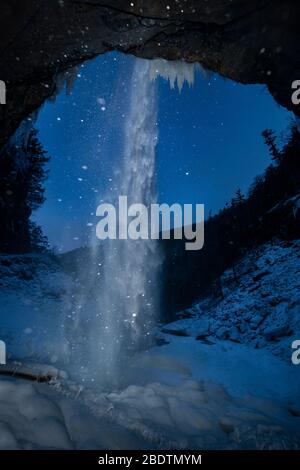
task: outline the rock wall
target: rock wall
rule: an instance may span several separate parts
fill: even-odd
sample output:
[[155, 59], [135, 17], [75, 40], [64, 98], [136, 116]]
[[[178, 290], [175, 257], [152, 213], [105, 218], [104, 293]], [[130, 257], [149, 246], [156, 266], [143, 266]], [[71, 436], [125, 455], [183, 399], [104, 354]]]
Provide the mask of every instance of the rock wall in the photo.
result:
[[149, 58], [160, 57], [171, 60], [178, 59], [202, 63], [204, 67], [241, 83], [264, 83], [280, 104], [300, 115], [300, 110], [291, 103], [291, 83], [300, 77], [300, 44], [298, 30], [298, 20], [300, 12], [300, 3], [292, 0], [210, 0], [203, 1], [157, 0], [110, 0], [104, 1], [90, 0], [2, 0], [0, 6], [0, 79], [5, 81], [7, 86], [7, 105], [0, 105], [0, 146], [16, 130], [22, 120], [38, 109], [45, 100], [55, 93], [57, 77], [77, 64], [110, 50], [116, 50]]

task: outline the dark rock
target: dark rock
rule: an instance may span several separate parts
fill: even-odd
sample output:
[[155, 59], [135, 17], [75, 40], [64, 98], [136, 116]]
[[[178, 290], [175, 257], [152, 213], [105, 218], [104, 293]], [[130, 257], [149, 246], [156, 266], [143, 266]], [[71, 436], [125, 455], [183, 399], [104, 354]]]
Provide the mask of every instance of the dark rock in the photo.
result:
[[239, 343], [241, 342], [241, 334], [239, 330], [236, 326], [234, 326], [230, 328], [229, 333], [229, 339], [234, 342]]
[[291, 334], [291, 330], [290, 325], [286, 324], [284, 325], [266, 328], [263, 332], [263, 334], [268, 341], [273, 341], [285, 336], [289, 336]]
[[163, 328], [162, 331], [164, 334], [168, 334], [181, 337], [185, 337], [189, 336], [186, 331], [182, 329], [183, 330], [179, 329]]
[[17, 128], [22, 121], [41, 106], [44, 101], [56, 92], [58, 78], [73, 67], [104, 52], [118, 50], [148, 58], [160, 57], [171, 60], [183, 60], [202, 63], [204, 67], [241, 83], [264, 83], [280, 104], [300, 115], [300, 107], [294, 106], [291, 100], [291, 83], [300, 77], [299, 28], [300, 3], [293, 0], [210, 0], [206, 2], [190, 1], [139, 0], [133, 3], [123, 0], [109, 0], [103, 3], [97, 0], [32, 1], [2, 0], [0, 6], [0, 28], [1, 60], [0, 79], [5, 81], [7, 86], [7, 104], [0, 107], [0, 143], [5, 141]]
[[18, 277], [23, 280], [28, 281], [29, 281], [34, 279], [34, 273], [28, 270], [24, 269], [20, 269], [18, 272]]
[[300, 417], [300, 408], [293, 405], [289, 405], [288, 407], [288, 411], [291, 416], [298, 418]]
[[216, 343], [210, 339], [209, 340], [207, 335], [198, 335], [196, 338], [196, 340], [202, 342], [202, 343], [208, 345], [212, 345]]
[[270, 274], [270, 271], [266, 270], [264, 271], [263, 271], [259, 273], [253, 277], [253, 281], [256, 282], [260, 281], [262, 278]]
[[270, 295], [270, 292], [262, 291], [260, 293], [261, 297], [266, 298]]
[[159, 346], [163, 346], [169, 344], [170, 344], [170, 342], [163, 338], [159, 337], [160, 338], [156, 338], [155, 341], [156, 345]]
[[216, 332], [216, 334], [217, 338], [223, 340], [228, 339], [229, 336], [229, 332], [227, 328], [225, 327], [220, 327]]
[[256, 291], [256, 290], [260, 288], [260, 285], [257, 285], [255, 286], [250, 289], [249, 288], [249, 293], [252, 293]]
[[220, 426], [223, 431], [227, 434], [229, 434], [233, 432], [234, 430], [235, 429], [233, 424], [230, 419], [226, 418], [221, 418], [220, 421]]
[[279, 203], [268, 212], [265, 217], [265, 222], [264, 222], [266, 229], [273, 226], [276, 230], [277, 233], [281, 235], [281, 237], [287, 239], [294, 236], [296, 234], [300, 235], [300, 194], [298, 194], [293, 197], [286, 199]]
[[10, 267], [13, 263], [11, 262], [13, 261], [8, 258], [2, 258], [1, 260], [0, 258], [0, 262], [3, 266]]
[[269, 299], [269, 304], [273, 307], [275, 307], [286, 300], [286, 299], [283, 298], [278, 296], [276, 296]]
[[190, 310], [184, 310], [182, 311], [177, 314], [176, 313], [176, 318], [181, 319], [186, 319], [193, 318], [195, 317], [195, 313]]

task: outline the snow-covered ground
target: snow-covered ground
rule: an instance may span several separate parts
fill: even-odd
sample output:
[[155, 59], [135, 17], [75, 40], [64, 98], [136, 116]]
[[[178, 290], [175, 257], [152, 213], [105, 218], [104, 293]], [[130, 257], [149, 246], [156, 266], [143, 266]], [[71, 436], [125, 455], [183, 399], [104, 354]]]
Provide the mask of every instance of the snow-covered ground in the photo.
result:
[[0, 338], [6, 342], [8, 358], [32, 359], [36, 362], [56, 363], [59, 358], [66, 355], [66, 343], [64, 339], [66, 314], [71, 308], [76, 289], [74, 281], [71, 277], [64, 273], [54, 258], [44, 255], [2, 256], [0, 258]]
[[219, 342], [215, 345], [205, 345], [192, 338], [184, 338], [169, 336], [170, 343], [161, 347], [156, 347], [134, 358], [120, 389], [106, 392], [88, 388], [73, 382], [63, 374], [50, 384], [28, 384], [19, 379], [0, 379], [0, 448], [58, 448], [67, 449], [78, 448], [113, 449], [136, 448], [161, 448], [238, 449], [242, 448], [269, 449], [300, 448], [300, 379], [298, 371], [266, 351], [258, 351], [228, 342]]
[[274, 241], [253, 250], [231, 269], [224, 273], [221, 280], [223, 299], [220, 291], [219, 298], [208, 297], [183, 312], [179, 312], [178, 317], [192, 317], [184, 318], [164, 327], [164, 331], [193, 336], [206, 343], [227, 339], [237, 343], [245, 344], [257, 349], [266, 349], [287, 361], [291, 362], [291, 344], [294, 339], [300, 339], [300, 240], [290, 242]]
[[221, 341], [214, 345], [205, 345], [191, 338], [169, 336], [170, 344], [154, 348], [138, 356], [127, 373], [127, 385], [123, 390], [105, 395], [109, 403], [104, 407], [112, 418], [159, 445], [181, 448], [268, 448], [300, 447], [300, 373], [266, 351], [255, 351], [247, 347]]
[[115, 449], [124, 449], [147, 448], [147, 443], [123, 427], [110, 422], [106, 419], [93, 413], [76, 399], [57, 392], [48, 385], [34, 384], [17, 379], [0, 379], [0, 449]]
[[[2, 257], [0, 262], [1, 280], [1, 312], [0, 337], [6, 341], [11, 358], [19, 358], [27, 365], [20, 365], [18, 370], [37, 371], [32, 361], [53, 364], [45, 369], [55, 377], [49, 384], [29, 383], [22, 379], [0, 376], [0, 448], [60, 448], [64, 449], [85, 448], [107, 449], [146, 448], [244, 448], [300, 448], [300, 367], [291, 364], [291, 340], [300, 338], [299, 321], [299, 242], [286, 243], [273, 242], [246, 256], [235, 268], [235, 275], [229, 271], [224, 274], [222, 281], [224, 299], [213, 304], [213, 299], [205, 299], [181, 315], [193, 315], [163, 327], [156, 333], [161, 345], [135, 355], [120, 381], [119, 387], [111, 390], [100, 390], [76, 379], [68, 368], [68, 354], [64, 350], [64, 319], [71, 306], [76, 286], [71, 277], [61, 271], [55, 261], [46, 257]], [[65, 371], [60, 373], [53, 368], [54, 364]]]

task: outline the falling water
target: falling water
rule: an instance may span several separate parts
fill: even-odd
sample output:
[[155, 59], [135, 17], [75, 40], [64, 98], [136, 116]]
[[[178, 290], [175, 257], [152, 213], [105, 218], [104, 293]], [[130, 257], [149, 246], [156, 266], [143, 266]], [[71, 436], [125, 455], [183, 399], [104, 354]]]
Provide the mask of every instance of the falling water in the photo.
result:
[[[159, 299], [160, 269], [162, 257], [158, 240], [106, 240], [94, 248], [91, 259], [86, 261], [86, 275], [83, 280], [84, 292], [78, 292], [72, 330], [69, 336], [76, 337], [76, 344], [72, 341], [71, 351], [78, 359], [81, 366], [83, 376], [99, 384], [111, 386], [118, 385], [126, 374], [129, 363], [134, 353], [150, 344], [154, 325], [159, 319]], [[131, 94], [124, 132], [124, 150], [122, 163], [118, 167], [117, 175], [115, 183], [118, 193], [107, 201], [118, 205], [118, 196], [123, 195], [128, 197], [128, 206], [135, 203], [142, 204], [149, 208], [150, 204], [157, 202], [156, 187], [156, 160], [155, 156], [158, 137], [157, 128], [157, 86], [154, 78], [161, 76], [169, 81], [171, 88], [176, 84], [180, 92], [184, 82], [193, 83], [195, 69], [193, 65], [181, 63], [169, 63], [165, 61], [148, 61], [135, 59], [130, 86]], [[125, 222], [120, 220], [120, 226]]]
[[[97, 336], [94, 340], [93, 349], [94, 361], [100, 365], [102, 381], [117, 382], [130, 356], [140, 348], [149, 343], [152, 329], [159, 310], [158, 301], [158, 272], [160, 264], [160, 256], [158, 242], [154, 240], [131, 240], [106, 240], [104, 246], [104, 254], [103, 271], [99, 284], [100, 289], [98, 302], [99, 306]], [[131, 80], [131, 89], [130, 104], [124, 132], [124, 156], [117, 183], [118, 195], [125, 195], [128, 199], [128, 205], [135, 203], [141, 203], [148, 207], [156, 201], [155, 152], [157, 141], [157, 133], [156, 114], [157, 106], [156, 85], [150, 77], [150, 62], [136, 59]], [[125, 221], [119, 220], [120, 225]], [[117, 201], [113, 201], [117, 206]]]

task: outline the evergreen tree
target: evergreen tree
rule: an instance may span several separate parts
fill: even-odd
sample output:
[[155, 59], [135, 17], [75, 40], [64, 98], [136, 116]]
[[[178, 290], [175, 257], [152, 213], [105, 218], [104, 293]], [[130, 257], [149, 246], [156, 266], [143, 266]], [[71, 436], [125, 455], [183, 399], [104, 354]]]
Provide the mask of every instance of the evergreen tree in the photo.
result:
[[276, 137], [275, 132], [269, 129], [266, 129], [266, 130], [262, 132], [263, 137], [271, 155], [272, 156], [272, 160], [276, 161], [278, 164], [281, 160], [281, 153], [278, 149], [276, 143]]
[[272, 162], [262, 175], [256, 177], [246, 197], [238, 189], [230, 204], [226, 203], [224, 208], [217, 214], [206, 221], [205, 228], [205, 243], [203, 249], [198, 252], [188, 252], [180, 249], [169, 241], [165, 241], [168, 250], [172, 251], [172, 256], [166, 256], [166, 265], [167, 277], [165, 290], [166, 305], [170, 306], [170, 289], [172, 293], [172, 308], [176, 311], [184, 308], [209, 291], [213, 285], [218, 296], [222, 295], [219, 278], [224, 271], [229, 268], [233, 269], [235, 278], [238, 283], [238, 274], [235, 269], [236, 261], [250, 248], [254, 248], [274, 237], [285, 239], [299, 238], [300, 234], [299, 213], [289, 213], [285, 205], [287, 201], [299, 194], [300, 190], [300, 135], [296, 125], [292, 125], [280, 151], [276, 145], [277, 137], [273, 131], [265, 131], [263, 135], [271, 156]]
[[22, 136], [21, 140], [14, 144], [10, 143], [2, 150], [0, 157], [0, 214], [2, 225], [2, 229], [0, 235], [0, 252], [26, 252], [38, 249], [39, 250], [46, 246], [46, 241], [41, 232], [30, 220], [32, 212], [37, 209], [44, 201], [44, 189], [43, 184], [48, 175], [45, 165], [50, 160], [38, 139], [38, 135], [37, 130], [32, 129], [28, 136]]
[[235, 200], [235, 205], [237, 206], [241, 205], [245, 201], [245, 197], [242, 193], [241, 189], [240, 188], [236, 191]]

